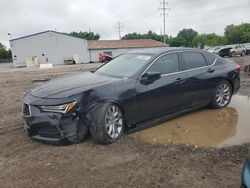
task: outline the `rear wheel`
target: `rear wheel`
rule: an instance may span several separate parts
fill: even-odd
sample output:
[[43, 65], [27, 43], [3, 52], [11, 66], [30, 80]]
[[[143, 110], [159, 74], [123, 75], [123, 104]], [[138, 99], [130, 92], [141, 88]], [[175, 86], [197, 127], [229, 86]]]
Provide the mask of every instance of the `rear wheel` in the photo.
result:
[[211, 107], [217, 109], [219, 109], [227, 106], [229, 103], [231, 99], [232, 95], [232, 87], [230, 83], [227, 81], [225, 80], [221, 82], [216, 86], [212, 99], [211, 100]]
[[117, 105], [110, 103], [104, 103], [102, 104], [98, 104], [93, 110], [91, 114], [91, 119], [90, 132], [94, 141], [100, 144], [109, 144], [114, 142], [118, 140], [122, 135], [124, 130], [123, 115], [120, 109]]

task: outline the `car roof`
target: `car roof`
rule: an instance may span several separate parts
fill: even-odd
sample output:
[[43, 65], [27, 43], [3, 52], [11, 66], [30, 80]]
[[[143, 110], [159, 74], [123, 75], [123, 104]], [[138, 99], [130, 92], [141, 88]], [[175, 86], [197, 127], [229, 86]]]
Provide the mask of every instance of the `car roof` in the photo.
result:
[[140, 49], [134, 50], [127, 52], [130, 53], [134, 53], [149, 54], [158, 55], [164, 53], [175, 51], [181, 51], [190, 50], [194, 50], [199, 51], [199, 49], [190, 48], [182, 47], [164, 47], [160, 48], [156, 48]]

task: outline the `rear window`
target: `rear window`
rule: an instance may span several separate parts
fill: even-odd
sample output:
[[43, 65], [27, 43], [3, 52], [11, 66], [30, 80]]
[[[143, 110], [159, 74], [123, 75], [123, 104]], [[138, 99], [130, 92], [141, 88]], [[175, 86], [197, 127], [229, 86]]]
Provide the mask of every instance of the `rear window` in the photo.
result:
[[202, 67], [207, 66], [207, 63], [203, 55], [201, 54], [203, 53], [197, 52], [183, 52], [182, 55], [182, 57], [184, 65], [185, 70], [186, 70]]
[[213, 54], [206, 52], [204, 52], [204, 55], [207, 61], [208, 65], [212, 65], [214, 62], [216, 58]]

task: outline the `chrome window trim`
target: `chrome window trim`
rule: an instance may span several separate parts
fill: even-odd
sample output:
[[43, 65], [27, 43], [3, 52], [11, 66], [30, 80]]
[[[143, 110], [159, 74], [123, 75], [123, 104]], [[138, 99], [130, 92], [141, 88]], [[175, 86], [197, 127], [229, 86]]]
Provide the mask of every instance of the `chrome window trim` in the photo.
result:
[[[210, 65], [199, 67], [191, 69], [180, 71], [175, 72], [166, 74], [162, 74], [161, 77], [171, 75], [177, 74], [185, 72], [194, 71], [192, 70], [197, 70], [205, 68], [208, 68], [214, 66], [218, 58], [215, 55], [215, 59], [214, 62]], [[156, 58], [143, 72], [139, 78], [141, 78], [147, 71], [157, 60], [163, 56], [174, 53], [190, 52], [196, 52], [198, 51], [190, 50], [186, 50], [184, 51], [174, 51], [165, 53]], [[203, 52], [197, 52], [202, 54], [206, 61], [207, 61], [203, 54], [202, 53]]]

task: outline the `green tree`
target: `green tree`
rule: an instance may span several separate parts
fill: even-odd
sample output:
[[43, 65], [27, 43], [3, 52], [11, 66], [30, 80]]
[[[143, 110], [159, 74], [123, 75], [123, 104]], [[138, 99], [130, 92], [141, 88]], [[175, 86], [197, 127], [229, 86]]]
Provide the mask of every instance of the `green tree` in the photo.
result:
[[[177, 38], [182, 38], [180, 39], [176, 39], [180, 41], [182, 40], [185, 43], [181, 45], [188, 47], [192, 47], [192, 42], [194, 38], [194, 37], [198, 35], [198, 34], [199, 33], [194, 30], [190, 28], [186, 29], [184, 29], [178, 32], [180, 33], [177, 34]], [[184, 38], [185, 42], [183, 40]]]
[[242, 43], [246, 43], [250, 42], [250, 23], [243, 23], [239, 25], [230, 25], [226, 26], [225, 30], [224, 35], [226, 38], [229, 44]]
[[169, 44], [170, 44], [171, 47], [176, 47], [185, 46], [186, 42], [185, 38], [181, 37], [175, 37], [171, 39]]
[[90, 32], [82, 32], [84, 31], [76, 32], [74, 31], [70, 33], [69, 34], [75, 37], [84, 38], [82, 39], [91, 40], [99, 40], [100, 36], [98, 33]]
[[1, 43], [0, 44], [0, 59], [10, 59], [12, 57], [11, 52], [11, 50], [9, 50], [11, 49], [7, 50], [6, 46]]
[[129, 33], [123, 36], [122, 39], [141, 39], [142, 37], [142, 35], [138, 33], [134, 32], [133, 33]]
[[177, 36], [172, 38], [170, 36], [169, 41], [170, 46], [175, 47], [183, 46], [184, 47], [191, 47], [193, 46], [193, 42], [192, 44], [194, 38], [198, 35], [198, 34], [199, 33], [194, 30], [190, 28], [186, 29], [182, 29], [182, 30], [178, 32]]
[[193, 42], [192, 41], [193, 46], [197, 47], [198, 45], [202, 43], [203, 44], [209, 46], [214, 46], [223, 45], [227, 44], [227, 41], [225, 37], [214, 34], [216, 33], [213, 33], [209, 34], [204, 34], [196, 35], [198, 36], [194, 37]]
[[122, 37], [122, 39], [152, 39], [158, 41], [163, 42], [163, 35], [158, 35], [157, 33], [153, 32], [150, 30], [149, 29], [148, 33], [143, 34], [135, 33], [137, 32], [129, 33], [127, 34]]

